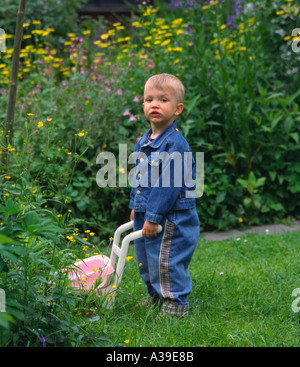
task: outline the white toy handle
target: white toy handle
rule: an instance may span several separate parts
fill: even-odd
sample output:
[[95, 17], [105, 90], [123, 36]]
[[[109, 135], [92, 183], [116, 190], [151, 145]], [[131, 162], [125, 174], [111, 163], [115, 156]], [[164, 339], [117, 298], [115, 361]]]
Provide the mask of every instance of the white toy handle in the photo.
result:
[[[133, 228], [133, 221], [121, 225], [116, 231], [114, 238], [112, 251], [111, 258], [111, 262], [114, 267], [115, 265], [117, 255], [119, 258], [116, 271], [115, 281], [115, 285], [119, 284], [121, 280], [129, 245], [130, 242], [141, 237], [142, 237], [142, 230], [135, 231], [125, 236], [120, 247], [118, 245], [120, 238], [121, 233], [132, 228]], [[158, 225], [157, 229], [157, 233], [160, 233], [163, 229], [161, 225]]]
[[[133, 232], [129, 234], [123, 239], [122, 245], [123, 247], [123, 241], [124, 243], [125, 239], [129, 241], [127, 242], [130, 242], [141, 237], [142, 237], [142, 230], [138, 230], [138, 231]], [[162, 231], [162, 227], [159, 223], [157, 229], [157, 233], [160, 233]]]

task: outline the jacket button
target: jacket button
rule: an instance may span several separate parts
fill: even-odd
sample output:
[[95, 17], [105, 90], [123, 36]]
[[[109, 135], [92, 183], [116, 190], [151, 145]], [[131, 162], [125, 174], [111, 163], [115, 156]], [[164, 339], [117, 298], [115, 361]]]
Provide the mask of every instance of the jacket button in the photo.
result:
[[140, 190], [137, 190], [137, 194], [140, 194]]

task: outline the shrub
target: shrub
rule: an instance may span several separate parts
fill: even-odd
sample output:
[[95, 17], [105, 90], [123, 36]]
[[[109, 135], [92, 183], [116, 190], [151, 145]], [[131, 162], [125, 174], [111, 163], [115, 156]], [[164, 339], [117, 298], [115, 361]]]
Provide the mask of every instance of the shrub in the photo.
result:
[[[293, 73], [298, 57], [291, 49], [290, 28], [300, 7], [275, 0], [271, 8], [265, 1], [255, 4], [242, 2], [218, 1], [207, 3], [189, 1], [185, 2], [172, 2], [172, 13], [158, 1], [156, 7], [141, 4], [137, 6], [133, 20], [124, 19], [114, 25], [84, 21], [84, 30], [63, 35], [64, 48], [57, 50], [48, 42], [55, 29], [37, 30], [33, 21], [24, 30], [24, 37], [34, 35], [36, 43], [25, 46], [21, 53], [22, 67], [19, 74], [22, 81], [22, 89], [19, 93], [15, 140], [17, 155], [24, 143], [24, 126], [32, 129], [30, 155], [22, 151], [23, 166], [49, 188], [49, 194], [68, 198], [81, 216], [92, 217], [108, 225], [108, 221], [119, 222], [127, 212], [129, 188], [107, 188], [99, 190], [95, 182], [97, 154], [103, 150], [108, 150], [118, 156], [118, 143], [126, 143], [131, 151], [136, 139], [150, 127], [143, 121], [141, 105], [144, 81], [153, 73], [167, 72], [179, 75], [187, 89], [184, 113], [178, 124], [195, 152], [201, 150], [205, 153], [205, 194], [199, 201], [199, 213], [203, 229], [228, 229], [233, 226], [278, 220], [286, 216], [298, 216], [296, 204], [299, 193], [297, 159], [299, 148], [298, 74]], [[249, 201], [249, 192], [239, 182], [249, 179], [251, 171], [258, 179], [265, 177], [264, 184], [257, 189], [261, 201]], [[4, 83], [8, 83], [11, 48], [4, 56], [2, 77]], [[85, 146], [77, 145], [75, 155], [67, 155], [80, 140], [77, 135], [85, 134]], [[40, 122], [44, 122], [44, 127], [32, 128]], [[29, 123], [27, 113], [35, 114]], [[277, 49], [277, 58], [271, 57]], [[6, 94], [3, 89], [4, 107]]]

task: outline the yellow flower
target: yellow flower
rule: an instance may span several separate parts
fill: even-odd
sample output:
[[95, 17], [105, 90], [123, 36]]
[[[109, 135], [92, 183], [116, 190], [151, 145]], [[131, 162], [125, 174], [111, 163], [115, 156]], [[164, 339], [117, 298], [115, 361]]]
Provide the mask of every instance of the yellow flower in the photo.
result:
[[94, 236], [96, 234], [92, 232], [89, 233], [90, 236]]
[[182, 23], [183, 19], [182, 18], [178, 18], [172, 21], [172, 25], [176, 26], [174, 25], [180, 25], [178, 24]]
[[162, 47], [169, 44], [170, 43], [170, 39], [168, 39], [166, 40], [161, 43], [161, 47]]
[[5, 196], [9, 196], [11, 194], [7, 193], [5, 194], [3, 195]]
[[125, 259], [128, 261], [132, 259], [134, 257], [130, 256], [127, 256]]
[[151, 14], [156, 12], [158, 10], [156, 9], [147, 8], [146, 12], [143, 13], [143, 16], [147, 16], [151, 15]]
[[215, 38], [214, 40], [210, 41], [210, 44], [214, 44], [218, 42], [219, 40], [219, 38]]
[[77, 135], [80, 137], [84, 136], [84, 133], [82, 132], [78, 133]]
[[34, 20], [33, 19], [32, 24], [40, 24], [42, 23], [38, 20]]
[[12, 177], [8, 176], [5, 176], [6, 179], [10, 179]]
[[110, 237], [109, 240], [112, 241], [113, 239], [113, 237]]
[[124, 343], [128, 344], [130, 341], [131, 340], [128, 339], [124, 340]]
[[88, 233], [90, 232], [90, 230], [86, 230], [83, 232]]
[[133, 21], [132, 26], [137, 27], [142, 27], [142, 25], [138, 22], [134, 22]]
[[27, 113], [28, 116], [34, 116], [34, 114], [32, 113]]
[[118, 287], [116, 285], [112, 285], [113, 290], [114, 289]]
[[23, 28], [27, 27], [31, 24], [29, 23], [24, 23], [23, 26]]
[[63, 214], [58, 214], [57, 216], [58, 218], [63, 216], [61, 215]]
[[224, 24], [222, 25], [221, 25], [220, 29], [222, 30], [226, 28], [226, 25]]
[[44, 125], [42, 121], [39, 121], [38, 124], [38, 128], [42, 127]]
[[243, 218], [241, 217], [238, 219], [239, 223], [242, 223], [243, 222]]
[[72, 155], [72, 152], [69, 152], [66, 154], [71, 155]]

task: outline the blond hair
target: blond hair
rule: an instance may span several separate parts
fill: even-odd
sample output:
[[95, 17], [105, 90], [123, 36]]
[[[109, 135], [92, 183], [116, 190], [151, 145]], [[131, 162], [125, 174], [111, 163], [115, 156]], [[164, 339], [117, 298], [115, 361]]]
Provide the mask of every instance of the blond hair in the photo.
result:
[[164, 73], [160, 73], [162, 74], [156, 74], [150, 77], [145, 84], [145, 88], [144, 90], [149, 86], [158, 87], [156, 88], [162, 89], [165, 87], [170, 87], [174, 92], [177, 98], [177, 102], [183, 102], [184, 97], [185, 93], [185, 89], [182, 83], [176, 76], [170, 74]]

